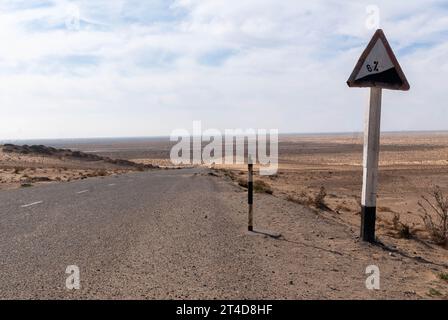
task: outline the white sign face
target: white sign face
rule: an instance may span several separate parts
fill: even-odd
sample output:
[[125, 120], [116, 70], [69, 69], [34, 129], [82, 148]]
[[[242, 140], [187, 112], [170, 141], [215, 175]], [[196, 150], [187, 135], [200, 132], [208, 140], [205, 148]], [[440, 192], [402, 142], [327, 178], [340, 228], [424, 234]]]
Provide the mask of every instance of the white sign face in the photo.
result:
[[355, 78], [355, 81], [370, 75], [377, 74], [381, 73], [390, 69], [394, 68], [394, 65], [391, 60], [381, 39], [379, 38], [365, 60], [359, 72]]

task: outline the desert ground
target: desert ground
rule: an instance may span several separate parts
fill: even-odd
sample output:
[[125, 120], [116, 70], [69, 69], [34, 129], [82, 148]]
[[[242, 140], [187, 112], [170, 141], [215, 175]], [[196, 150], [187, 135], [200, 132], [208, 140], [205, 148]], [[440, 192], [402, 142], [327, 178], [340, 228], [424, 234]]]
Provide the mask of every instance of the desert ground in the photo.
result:
[[[385, 242], [404, 251], [406, 255], [420, 257], [438, 264], [446, 264], [448, 260], [447, 245], [436, 245], [423, 221], [424, 210], [419, 202], [435, 220], [437, 216], [423, 197], [435, 205], [434, 190], [438, 185], [448, 202], [448, 132], [431, 132], [429, 133], [382, 133], [381, 142], [377, 211], [377, 237], [380, 242]], [[362, 183], [362, 164], [363, 142], [362, 134], [341, 135], [281, 136], [279, 143], [279, 169], [277, 175], [267, 176], [256, 176], [256, 180], [265, 182], [260, 189], [266, 189], [275, 196], [313, 208], [316, 213], [329, 219], [359, 230], [360, 218], [360, 203]], [[215, 167], [241, 185], [245, 185], [247, 166], [236, 166], [220, 165]], [[317, 196], [322, 189], [326, 195], [321, 206], [314, 203]], [[448, 286], [447, 282], [442, 281], [446, 290]]]
[[[432, 192], [437, 185], [448, 197], [448, 132], [411, 133], [384, 133], [381, 138], [380, 169], [379, 177], [377, 234], [379, 242], [378, 249], [366, 248], [374, 256], [403, 258], [402, 267], [408, 266], [417, 272], [412, 277], [413, 282], [406, 294], [408, 298], [448, 298], [448, 248], [434, 242], [423, 221], [422, 216], [424, 212], [419, 202], [433, 215], [432, 210], [422, 196], [434, 203]], [[304, 207], [309, 213], [339, 228], [348, 228], [355, 239], [344, 239], [350, 247], [338, 248], [337, 241], [332, 238], [330, 229], [325, 231], [328, 237], [323, 244], [335, 250], [350, 251], [352, 255], [364, 249], [357, 238], [360, 220], [360, 201], [362, 178], [362, 159], [363, 141], [362, 134], [335, 134], [331, 135], [281, 135], [279, 143], [279, 169], [276, 175], [262, 176], [256, 173], [255, 178], [263, 197], [261, 203], [270, 197], [286, 208]], [[154, 168], [176, 168], [170, 163], [169, 154], [172, 144], [167, 138], [150, 139], [63, 141], [50, 144], [54, 147], [81, 151], [81, 154], [44, 154], [7, 152], [4, 147], [0, 154], [0, 189], [9, 189], [45, 183], [60, 183], [97, 176], [114, 175]], [[247, 170], [245, 166], [212, 165], [212, 176], [244, 191]], [[294, 230], [290, 230], [294, 212], [288, 212], [289, 223], [280, 220], [263, 211], [264, 220], [275, 219], [275, 230], [294, 236]], [[101, 157], [89, 162], [89, 155]], [[109, 159], [122, 159], [117, 164]], [[125, 160], [137, 164], [136, 166], [121, 161]], [[316, 201], [319, 192], [322, 197]]]
[[42, 145], [23, 146], [8, 144], [0, 146], [0, 190], [11, 189], [22, 187], [30, 187], [34, 185], [58, 182], [66, 182], [85, 179], [90, 177], [107, 176], [151, 169], [152, 165], [137, 164], [130, 161], [118, 159], [113, 159], [109, 158], [67, 149], [60, 149]]
[[[283, 195], [293, 201], [305, 202], [319, 193], [321, 187], [325, 188], [326, 193], [325, 202], [329, 209], [341, 219], [351, 224], [358, 224], [362, 182], [362, 163], [363, 141], [362, 134], [302, 136], [284, 136], [280, 138], [279, 149], [279, 169], [276, 175], [256, 178], [267, 183], [274, 191], [275, 195]], [[389, 233], [389, 226], [395, 215], [400, 216], [400, 222], [409, 225], [411, 231], [420, 235], [422, 228], [421, 209], [417, 202], [423, 202], [422, 195], [429, 199], [435, 186], [439, 186], [448, 194], [448, 132], [434, 132], [432, 133], [387, 133], [382, 135], [381, 140], [378, 199], [377, 204], [380, 233]], [[228, 166], [220, 165], [215, 168], [230, 169], [240, 175], [248, 170], [243, 166]]]

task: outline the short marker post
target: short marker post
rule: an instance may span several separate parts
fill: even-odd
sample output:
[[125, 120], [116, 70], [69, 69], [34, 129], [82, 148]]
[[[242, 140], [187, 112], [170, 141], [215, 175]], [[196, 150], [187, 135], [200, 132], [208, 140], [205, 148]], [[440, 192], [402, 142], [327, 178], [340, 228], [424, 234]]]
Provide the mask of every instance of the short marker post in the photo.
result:
[[248, 166], [248, 203], [249, 207], [248, 218], [248, 231], [253, 231], [253, 165], [251, 157], [249, 157]]
[[373, 87], [370, 90], [370, 98], [365, 120], [364, 144], [363, 161], [363, 176], [361, 220], [361, 237], [363, 241], [371, 242], [375, 242], [376, 203], [377, 193], [378, 166], [379, 158], [380, 134], [381, 107], [382, 89]]

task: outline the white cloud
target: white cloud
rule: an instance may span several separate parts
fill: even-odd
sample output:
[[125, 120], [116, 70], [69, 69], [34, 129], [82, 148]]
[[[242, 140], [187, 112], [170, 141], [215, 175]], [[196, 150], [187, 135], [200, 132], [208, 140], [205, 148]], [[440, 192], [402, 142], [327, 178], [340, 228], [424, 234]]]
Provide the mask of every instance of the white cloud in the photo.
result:
[[[282, 132], [356, 131], [362, 129], [366, 89], [350, 89], [344, 84], [357, 59], [373, 32], [364, 28], [368, 1], [353, 2], [332, 0], [326, 1], [227, 0], [129, 1], [53, 1], [47, 6], [34, 6], [38, 2], [28, 1], [21, 3], [5, 1], [0, 4], [0, 110], [4, 116], [0, 130], [0, 139], [17, 138], [154, 135], [167, 134], [179, 127], [190, 128], [192, 120], [202, 120], [205, 126], [221, 128], [248, 127], [278, 128]], [[441, 1], [383, 1], [375, 1], [381, 10], [381, 23], [411, 83], [411, 92], [386, 92], [383, 115], [385, 130], [448, 129], [444, 77], [447, 70], [448, 7]], [[81, 20], [79, 32], [64, 28], [69, 4], [78, 4]]]

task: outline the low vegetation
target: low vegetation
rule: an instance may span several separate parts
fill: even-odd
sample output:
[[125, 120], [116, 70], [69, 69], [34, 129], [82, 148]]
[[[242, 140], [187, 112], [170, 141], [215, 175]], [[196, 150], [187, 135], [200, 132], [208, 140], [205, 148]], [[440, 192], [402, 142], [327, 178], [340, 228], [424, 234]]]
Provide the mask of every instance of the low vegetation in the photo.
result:
[[96, 176], [100, 176], [103, 177], [108, 175], [108, 174], [107, 170], [103, 169], [98, 170], [96, 172]]
[[436, 244], [445, 246], [448, 245], [448, 197], [445, 197], [440, 187], [439, 186], [435, 186], [430, 194], [434, 200], [429, 200], [426, 196], [422, 196], [423, 201], [419, 201], [418, 204], [423, 211], [423, 215], [421, 217], [427, 230], [431, 236], [432, 239]]
[[428, 294], [429, 296], [434, 297], [438, 297], [442, 296], [442, 293], [436, 289], [432, 288], [430, 288]]
[[22, 182], [21, 187], [31, 187], [34, 186], [30, 183], [23, 183]]
[[327, 194], [326, 190], [324, 186], [320, 186], [322, 187], [318, 190], [320, 191], [314, 195], [309, 195], [305, 192], [303, 192], [297, 197], [290, 195], [287, 198], [287, 200], [296, 203], [306, 206], [310, 206], [323, 210], [329, 210], [329, 208], [326, 203], [325, 200]]
[[[236, 172], [235, 174], [232, 170], [225, 169], [221, 169], [218, 171], [221, 171], [224, 175], [224, 176], [229, 178], [234, 181], [240, 186], [247, 189], [248, 187], [248, 181], [246, 177], [238, 177], [238, 175], [242, 175], [244, 175], [244, 172], [239, 172], [237, 176]], [[264, 181], [259, 179], [255, 179], [253, 183], [253, 188], [254, 192], [258, 193], [262, 193], [273, 194], [274, 191], [270, 185]]]
[[448, 273], [440, 273], [439, 276], [440, 279], [448, 282]]
[[316, 208], [325, 210], [329, 208], [328, 207], [325, 202], [325, 197], [326, 199], [327, 194], [326, 190], [324, 186], [321, 186], [320, 190], [319, 191], [315, 196], [313, 199], [313, 204]]
[[22, 171], [23, 171], [24, 168], [19, 167], [15, 167], [13, 171], [14, 174], [18, 174]]
[[253, 184], [254, 192], [261, 193], [273, 194], [273, 191], [269, 184], [261, 180], [255, 180]]
[[239, 178], [237, 182], [238, 182], [238, 185], [244, 188], [248, 188], [248, 184], [247, 179], [241, 178]]
[[[261, 180], [255, 180], [253, 183], [253, 188], [254, 192], [258, 193], [262, 193], [273, 194], [273, 190], [269, 184]], [[241, 178], [240, 177], [237, 181], [238, 185], [242, 187], [247, 189], [248, 188], [248, 184], [247, 179]]]
[[414, 234], [411, 227], [407, 224], [402, 222], [400, 219], [400, 214], [396, 213], [395, 212], [392, 222], [393, 229], [396, 231], [399, 238], [410, 239], [414, 237]]
[[[233, 180], [236, 180], [237, 179], [235, 174], [231, 170], [225, 169], [221, 169], [218, 171], [221, 171], [224, 175], [224, 176], [228, 177]], [[241, 180], [243, 180], [242, 178]]]

